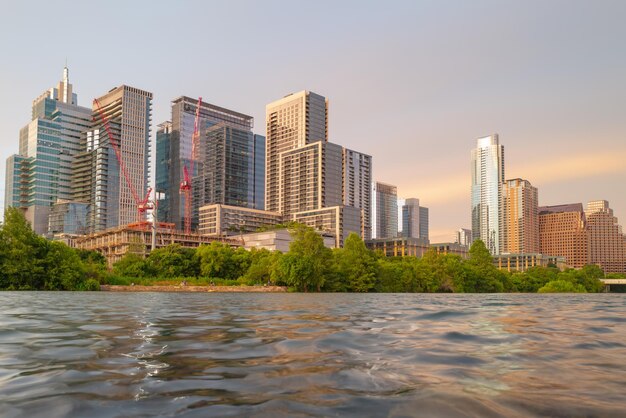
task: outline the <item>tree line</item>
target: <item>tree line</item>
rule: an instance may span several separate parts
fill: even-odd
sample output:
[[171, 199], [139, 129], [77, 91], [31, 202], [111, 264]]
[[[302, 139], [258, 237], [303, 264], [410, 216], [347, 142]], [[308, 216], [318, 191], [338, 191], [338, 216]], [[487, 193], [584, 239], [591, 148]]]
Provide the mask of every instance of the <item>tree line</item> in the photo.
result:
[[51, 241], [36, 234], [31, 227], [20, 210], [15, 208], [8, 208], [4, 215], [4, 222], [0, 226], [0, 289], [7, 290], [99, 290], [100, 283], [107, 278], [106, 259], [98, 252], [74, 249], [61, 242]]
[[60, 242], [49, 241], [34, 233], [18, 209], [9, 208], [5, 214], [5, 222], [0, 227], [0, 289], [65, 290], [97, 290], [100, 284], [178, 284], [184, 280], [191, 284], [210, 285], [283, 285], [302, 292], [443, 292], [470, 293], [503, 292], [600, 292], [603, 288], [603, 271], [593, 264], [578, 270], [570, 269], [562, 271], [554, 267], [533, 267], [524, 272], [509, 273], [494, 266], [492, 257], [482, 241], [478, 240], [472, 244], [467, 260], [453, 254], [438, 254], [433, 248], [422, 257], [385, 257], [382, 253], [369, 250], [358, 235], [352, 234], [346, 239], [343, 248], [331, 249], [324, 246], [322, 237], [310, 227], [294, 224], [288, 225], [294, 238], [287, 253], [261, 249], [234, 249], [227, 244], [216, 242], [193, 249], [174, 244], [153, 251], [145, 258], [142, 251], [128, 253], [108, 271], [105, 258], [96, 252], [73, 249]]
[[492, 257], [482, 241], [478, 240], [472, 244], [467, 260], [453, 254], [438, 254], [433, 248], [422, 257], [385, 257], [382, 253], [369, 250], [358, 235], [352, 233], [346, 240], [343, 248], [331, 249], [324, 246], [322, 237], [311, 228], [301, 225], [290, 224], [290, 229], [294, 239], [287, 253], [274, 252], [264, 249], [234, 249], [226, 244], [216, 242], [193, 249], [185, 249], [175, 244], [153, 251], [146, 259], [136, 254], [128, 254], [112, 268], [120, 284], [138, 283], [147, 284], [156, 280], [187, 278], [195, 284], [285, 285], [302, 292], [435, 292], [480, 293], [493, 292], [599, 292], [604, 288], [600, 278], [604, 277], [603, 271], [595, 265], [586, 266], [582, 269], [561, 271], [555, 267], [534, 267], [525, 272], [508, 273], [495, 267]]

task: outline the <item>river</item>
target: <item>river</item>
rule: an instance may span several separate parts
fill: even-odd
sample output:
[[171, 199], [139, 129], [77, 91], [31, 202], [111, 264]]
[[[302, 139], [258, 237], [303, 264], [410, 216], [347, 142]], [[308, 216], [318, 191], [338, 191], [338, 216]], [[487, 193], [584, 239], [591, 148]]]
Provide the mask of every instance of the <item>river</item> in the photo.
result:
[[0, 417], [105, 417], [308, 416], [479, 417], [506, 416], [605, 417], [626, 415], [626, 294], [562, 294], [558, 295], [516, 294], [479, 295], [419, 294], [238, 294], [65, 292], [0, 292]]

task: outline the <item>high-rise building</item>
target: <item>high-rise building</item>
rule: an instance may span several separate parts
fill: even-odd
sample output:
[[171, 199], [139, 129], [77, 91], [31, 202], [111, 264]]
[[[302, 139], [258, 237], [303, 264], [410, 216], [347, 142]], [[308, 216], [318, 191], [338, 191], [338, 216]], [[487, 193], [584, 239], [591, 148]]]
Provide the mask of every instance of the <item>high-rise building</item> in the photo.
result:
[[471, 195], [472, 217], [472, 232], [474, 240], [481, 239], [493, 255], [500, 254], [503, 223], [503, 213], [501, 201], [501, 191], [505, 176], [504, 153], [504, 146], [499, 144], [499, 139], [497, 134], [477, 139], [477, 147], [471, 151], [471, 166], [472, 188]]
[[460, 229], [456, 231], [455, 238], [455, 243], [463, 245], [468, 247], [471, 246], [472, 242], [473, 242], [471, 229], [460, 228]]
[[265, 194], [266, 210], [280, 213], [285, 219], [306, 224], [320, 231], [332, 233], [335, 237], [337, 246], [342, 246], [345, 238], [353, 232], [363, 237], [365, 233], [365, 219], [369, 214], [369, 195], [363, 189], [368, 187], [371, 176], [371, 157], [328, 142], [328, 102], [324, 97], [308, 91], [301, 91], [266, 105], [266, 159]]
[[[178, 229], [182, 229], [184, 225], [184, 194], [180, 194], [180, 185], [184, 178], [184, 166], [190, 168], [190, 162], [192, 155], [192, 138], [194, 131], [196, 111], [199, 100], [182, 96], [172, 101], [172, 111], [171, 126], [167, 135], [163, 132], [163, 141], [169, 142], [168, 158], [162, 155], [167, 153], [163, 147], [161, 154], [157, 145], [157, 168], [156, 177], [160, 179], [159, 191], [164, 190], [164, 195], [163, 199], [166, 203], [167, 211], [164, 215], [163, 221], [174, 223]], [[200, 106], [198, 129], [201, 138], [200, 145], [206, 140], [207, 129], [217, 124], [244, 132], [248, 137], [252, 134], [253, 118], [247, 115], [204, 102]], [[193, 193], [192, 202], [192, 229], [197, 229], [199, 207], [214, 202], [200, 201], [204, 185], [201, 178], [196, 179], [205, 162], [200, 157], [204, 154], [200, 152], [196, 154], [198, 160], [194, 162], [194, 173], [189, 173], [192, 178]], [[168, 164], [159, 164], [158, 161], [168, 161]]]
[[538, 192], [536, 187], [532, 186], [529, 181], [517, 178], [508, 180], [503, 184], [502, 195], [502, 208], [504, 216], [503, 227], [501, 231], [501, 253], [513, 254], [532, 253], [540, 253], [539, 234], [538, 203]]
[[342, 205], [343, 199], [342, 181], [343, 175], [342, 160], [343, 162], [342, 147], [331, 143], [318, 141], [281, 153], [280, 157], [279, 203], [278, 212], [286, 216], [299, 212], [315, 210], [329, 207]]
[[324, 97], [309, 91], [303, 91], [291, 94], [266, 106], [266, 143], [265, 210], [279, 212], [285, 198], [281, 196], [281, 153], [293, 150], [315, 142], [328, 142], [328, 102]]
[[398, 218], [397, 187], [395, 186], [380, 182], [375, 182], [374, 187], [376, 214], [375, 213], [376, 223], [375, 231], [376, 233], [375, 239], [390, 238], [394, 238], [398, 236]]
[[170, 192], [170, 173], [171, 157], [170, 153], [171, 149], [171, 140], [172, 124], [169, 120], [157, 125], [156, 140], [156, 152], [155, 175], [155, 191], [157, 198], [157, 219], [161, 221], [171, 220], [172, 218], [170, 210], [171, 198], [166, 198]]
[[599, 266], [603, 269], [605, 273], [626, 273], [626, 239], [618, 222], [618, 219], [613, 215], [613, 211], [609, 206], [609, 202], [605, 200], [588, 202], [587, 209], [585, 213], [590, 234], [590, 262]]
[[[127, 224], [145, 219], [145, 214], [140, 217], [138, 213], [137, 201], [144, 198], [148, 186], [149, 172], [152, 93], [129, 86], [123, 85], [112, 89], [106, 94], [98, 99], [99, 107], [94, 102], [93, 113], [94, 124], [85, 136], [83, 154], [77, 159], [74, 177], [77, 192], [74, 197], [88, 200], [89, 205], [88, 224], [89, 231], [98, 231]], [[100, 114], [106, 116], [113, 141], [118, 145], [123, 164], [121, 168]]]
[[343, 148], [343, 204], [349, 206], [355, 207], [363, 210], [364, 235], [362, 239], [367, 240], [371, 239], [372, 233], [372, 190], [371, 186], [372, 182], [372, 156], [345, 148]]
[[429, 230], [428, 219], [428, 208], [419, 205], [419, 199], [415, 198], [407, 198], [402, 208], [402, 236], [410, 238], [420, 238], [426, 240], [427, 243], [429, 239], [428, 228]]
[[194, 198], [197, 205], [217, 204], [257, 209], [263, 209], [264, 205], [265, 153], [265, 137], [258, 135], [254, 135], [251, 131], [229, 126], [223, 123], [219, 123], [208, 128], [202, 135], [198, 147], [198, 171], [193, 183], [195, 193]]
[[538, 207], [539, 229], [540, 254], [565, 257], [567, 265], [574, 268], [580, 268], [590, 263], [590, 233], [587, 225], [587, 221], [582, 203]]
[[57, 200], [72, 200], [72, 166], [75, 155], [79, 153], [81, 133], [90, 127], [91, 120], [91, 110], [77, 105], [77, 97], [69, 81], [69, 71], [65, 66], [62, 79], [57, 87], [49, 89], [33, 101], [32, 110], [32, 121], [20, 130], [19, 145], [19, 154], [9, 157], [6, 167], [5, 206], [19, 207], [37, 234], [48, 234], [50, 210]]

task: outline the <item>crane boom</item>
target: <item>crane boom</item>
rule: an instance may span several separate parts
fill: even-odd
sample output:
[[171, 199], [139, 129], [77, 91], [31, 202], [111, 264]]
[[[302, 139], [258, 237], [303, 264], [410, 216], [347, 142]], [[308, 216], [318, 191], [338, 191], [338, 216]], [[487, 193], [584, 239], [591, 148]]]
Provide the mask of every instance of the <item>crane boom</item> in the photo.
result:
[[[113, 148], [126, 184], [130, 191], [137, 207], [138, 221], [141, 221], [142, 214], [148, 209], [150, 209], [148, 202], [149, 196], [152, 189], [150, 187], [145, 200], [140, 200], [139, 196], [132, 183], [122, 156], [120, 144], [117, 140], [115, 140], [110, 127], [108, 119], [105, 114], [98, 99], [94, 99], [94, 103], [96, 107], [97, 112], [109, 139], [109, 142]], [[96, 119], [94, 116], [93, 118], [94, 122]]]

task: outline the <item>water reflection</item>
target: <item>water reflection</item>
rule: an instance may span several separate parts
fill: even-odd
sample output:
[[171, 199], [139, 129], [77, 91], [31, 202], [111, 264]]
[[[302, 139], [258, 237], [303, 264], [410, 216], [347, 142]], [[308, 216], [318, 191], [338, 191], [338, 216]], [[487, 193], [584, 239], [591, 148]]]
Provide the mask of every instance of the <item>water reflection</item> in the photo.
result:
[[0, 416], [330, 416], [612, 416], [620, 416], [626, 405], [622, 392], [626, 385], [625, 299], [618, 295], [394, 295], [210, 294], [18, 293], [0, 293], [0, 399], [4, 400]]

